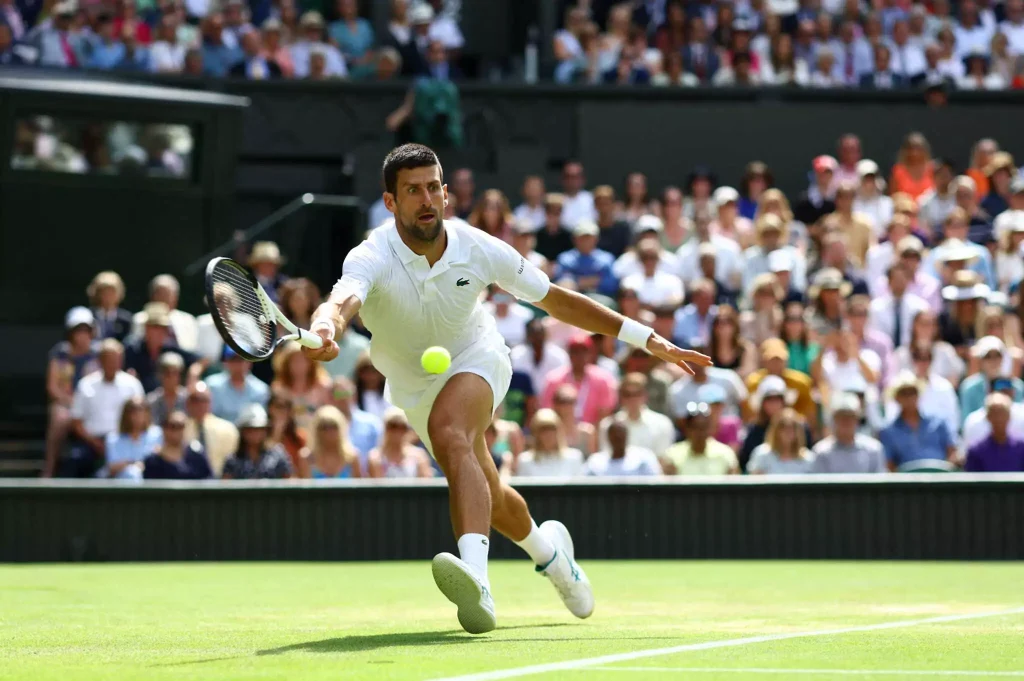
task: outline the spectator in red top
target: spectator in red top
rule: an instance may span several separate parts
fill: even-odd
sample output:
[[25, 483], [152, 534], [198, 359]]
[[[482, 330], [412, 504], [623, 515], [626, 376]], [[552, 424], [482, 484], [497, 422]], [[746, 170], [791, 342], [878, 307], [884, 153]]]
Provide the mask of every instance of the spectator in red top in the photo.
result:
[[125, 35], [125, 29], [133, 33], [136, 41], [140, 44], [145, 45], [149, 45], [152, 40], [152, 35], [150, 27], [137, 16], [136, 6], [134, 0], [119, 0], [117, 16], [114, 20], [114, 35]]
[[513, 215], [508, 200], [500, 190], [494, 189], [488, 189], [473, 208], [467, 219], [468, 223], [507, 243], [511, 243], [511, 230]]
[[554, 396], [560, 385], [571, 384], [576, 388], [578, 395], [576, 414], [581, 421], [596, 425], [604, 418], [614, 411], [617, 400], [617, 387], [615, 378], [606, 370], [594, 365], [595, 351], [594, 344], [588, 335], [577, 335], [568, 344], [570, 366], [552, 370], [546, 377], [544, 392], [542, 398], [542, 406], [550, 408], [554, 405]]
[[897, 163], [893, 166], [890, 184], [890, 189], [892, 193], [902, 192], [907, 194], [916, 200], [935, 186], [930, 147], [925, 137], [921, 133], [915, 132], [909, 134], [905, 139], [900, 149]]

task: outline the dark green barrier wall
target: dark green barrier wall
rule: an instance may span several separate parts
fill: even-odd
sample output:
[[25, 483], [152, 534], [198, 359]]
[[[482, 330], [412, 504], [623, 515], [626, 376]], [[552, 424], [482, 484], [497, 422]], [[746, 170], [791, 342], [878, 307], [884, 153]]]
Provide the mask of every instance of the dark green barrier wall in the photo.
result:
[[[720, 482], [629, 484], [526, 484], [519, 486], [537, 519], [559, 518], [572, 530], [579, 556], [597, 558], [706, 559], [829, 559], [1024, 560], [1024, 476], [907, 476], [891, 481], [805, 479], [791, 484], [755, 479]], [[448, 518], [447, 489], [441, 484], [382, 486], [371, 483], [327, 484], [293, 483], [133, 486], [41, 482], [21, 485], [0, 484], [0, 561], [135, 560], [362, 560], [425, 559], [455, 546]], [[505, 540], [494, 541], [493, 557], [518, 557], [520, 551]]]

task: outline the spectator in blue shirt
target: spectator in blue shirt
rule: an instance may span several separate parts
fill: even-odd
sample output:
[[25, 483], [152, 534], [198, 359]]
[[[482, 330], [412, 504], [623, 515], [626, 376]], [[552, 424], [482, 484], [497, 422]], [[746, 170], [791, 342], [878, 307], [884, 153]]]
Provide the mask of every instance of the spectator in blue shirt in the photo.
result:
[[979, 363], [979, 372], [964, 379], [959, 388], [959, 393], [962, 419], [966, 420], [967, 416], [983, 407], [987, 395], [994, 390], [1002, 389], [992, 387], [999, 382], [1004, 381], [1011, 383], [1015, 403], [1024, 401], [1024, 383], [1018, 377], [1004, 378], [1004, 363], [1008, 364], [1006, 343], [994, 336], [985, 336], [977, 341], [971, 349], [971, 354]]
[[76, 12], [76, 3], [72, 0], [66, 0], [55, 5], [52, 10], [51, 18], [40, 24], [26, 36], [25, 41], [34, 45], [39, 52], [38, 63], [43, 66], [66, 68], [81, 67], [84, 61], [80, 54], [80, 39], [71, 32], [72, 22]]
[[366, 77], [374, 70], [374, 55], [372, 50], [375, 40], [374, 31], [369, 21], [360, 17], [357, 0], [337, 0], [336, 7], [340, 19], [329, 24], [328, 33], [340, 50], [354, 78]]
[[324, 76], [342, 78], [348, 75], [347, 65], [340, 51], [332, 45], [324, 41], [324, 21], [322, 15], [316, 11], [306, 11], [300, 19], [301, 36], [295, 36], [296, 42], [290, 47], [294, 66], [294, 74], [296, 78], [307, 78], [311, 72], [310, 64], [312, 55], [318, 53], [323, 55], [324, 63]]
[[202, 36], [200, 48], [202, 53], [203, 70], [205, 75], [220, 77], [226, 76], [231, 68], [243, 58], [241, 50], [236, 46], [229, 46], [224, 39], [223, 16], [219, 13], [213, 12], [202, 23]]
[[113, 19], [108, 15], [102, 15], [97, 21], [99, 39], [93, 47], [92, 52], [86, 64], [89, 68], [105, 70], [111, 70], [118, 66], [125, 55], [125, 46], [115, 35]]
[[899, 415], [892, 424], [880, 432], [880, 439], [883, 445], [889, 468], [894, 471], [916, 467], [923, 461], [943, 462], [940, 466], [948, 462], [955, 462], [956, 452], [949, 429], [941, 418], [926, 416], [920, 413], [918, 406], [921, 388], [914, 374], [906, 373], [897, 377], [893, 382], [890, 389], [900, 409]]
[[136, 396], [125, 402], [121, 413], [118, 431], [106, 435], [106, 465], [98, 472], [97, 477], [142, 480], [142, 463], [148, 455], [162, 444], [162, 436], [160, 428], [151, 424], [151, 411], [144, 397]]
[[618, 282], [612, 271], [615, 258], [610, 253], [597, 249], [597, 243], [600, 230], [596, 223], [584, 219], [573, 228], [573, 241], [575, 248], [558, 256], [555, 277], [556, 281], [571, 279], [576, 289], [582, 292], [594, 292], [613, 297], [617, 294]]
[[377, 445], [383, 432], [383, 424], [380, 418], [359, 408], [355, 401], [355, 386], [349, 378], [342, 376], [335, 379], [333, 385], [331, 399], [332, 404], [339, 409], [348, 420], [349, 426], [349, 438], [359, 453], [361, 463], [365, 467], [368, 463], [368, 455]]
[[715, 299], [715, 285], [711, 280], [701, 278], [691, 284], [689, 295], [690, 303], [676, 311], [673, 333], [674, 342], [683, 346], [699, 346], [706, 347], [710, 340], [710, 331], [712, 322], [717, 312], [717, 307], [714, 303]]
[[225, 345], [222, 363], [224, 371], [208, 377], [206, 381], [213, 400], [213, 410], [215, 415], [226, 420], [234, 422], [245, 407], [252, 404], [266, 406], [270, 396], [269, 385], [251, 375], [251, 365]]

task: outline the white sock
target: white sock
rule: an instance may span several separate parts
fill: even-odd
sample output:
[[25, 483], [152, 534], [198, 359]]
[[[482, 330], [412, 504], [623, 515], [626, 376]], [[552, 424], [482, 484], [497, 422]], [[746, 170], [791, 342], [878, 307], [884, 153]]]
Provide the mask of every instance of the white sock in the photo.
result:
[[553, 558], [555, 554], [555, 548], [552, 544], [545, 536], [540, 533], [535, 521], [531, 520], [531, 529], [529, 534], [522, 540], [515, 543], [525, 551], [538, 566], [546, 566]]
[[489, 547], [489, 541], [487, 537], [481, 534], [469, 533], [461, 536], [457, 542], [461, 559], [471, 567], [476, 575], [489, 587], [489, 583], [487, 575], [487, 562]]

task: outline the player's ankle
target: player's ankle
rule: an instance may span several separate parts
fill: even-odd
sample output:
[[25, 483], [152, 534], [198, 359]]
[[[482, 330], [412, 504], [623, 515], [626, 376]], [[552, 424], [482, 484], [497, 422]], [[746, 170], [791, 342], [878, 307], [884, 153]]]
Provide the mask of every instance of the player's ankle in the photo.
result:
[[537, 565], [542, 566], [549, 564], [554, 556], [555, 552], [555, 547], [548, 538], [541, 533], [535, 521], [531, 517], [531, 529], [528, 535], [522, 540], [515, 543], [526, 552]]
[[481, 580], [489, 588], [489, 581], [487, 573], [487, 563], [489, 548], [489, 540], [485, 535], [474, 533], [467, 533], [458, 538], [458, 545], [461, 560], [471, 568], [475, 576]]

